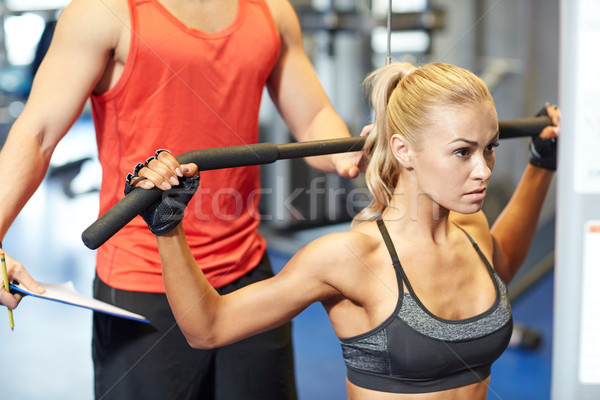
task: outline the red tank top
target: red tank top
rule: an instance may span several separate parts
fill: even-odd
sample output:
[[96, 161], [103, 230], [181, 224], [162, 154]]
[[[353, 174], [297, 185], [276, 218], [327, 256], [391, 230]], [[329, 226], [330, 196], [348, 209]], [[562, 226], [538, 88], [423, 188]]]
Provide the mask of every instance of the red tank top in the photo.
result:
[[[130, 47], [123, 73], [116, 85], [106, 93], [91, 98], [100, 161], [103, 169], [100, 203], [100, 215], [122, 198], [125, 176], [139, 162], [144, 160], [160, 148], [170, 149], [175, 156], [191, 150], [256, 143], [258, 139], [258, 113], [264, 86], [279, 56], [280, 40], [274, 21], [264, 0], [239, 0], [237, 16], [230, 26], [220, 32], [208, 33], [187, 27], [177, 19], [156, 0], [129, 0], [132, 34]], [[187, 208], [183, 223], [187, 238], [197, 261], [214, 287], [220, 287], [239, 278], [257, 265], [265, 251], [265, 240], [258, 234], [259, 214], [257, 208], [260, 190], [259, 166], [201, 172], [200, 188]], [[141, 218], [137, 217], [97, 250], [97, 273], [102, 280], [115, 288], [149, 292], [164, 292], [160, 263], [155, 239]]]

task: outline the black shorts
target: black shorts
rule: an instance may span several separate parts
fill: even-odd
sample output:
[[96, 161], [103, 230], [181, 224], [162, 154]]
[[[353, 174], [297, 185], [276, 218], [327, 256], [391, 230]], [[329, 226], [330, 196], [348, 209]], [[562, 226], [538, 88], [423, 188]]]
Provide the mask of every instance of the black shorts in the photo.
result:
[[[290, 323], [278, 328], [221, 348], [210, 350], [191, 349], [176, 323], [164, 294], [125, 291], [111, 288], [96, 277], [94, 284], [94, 296], [98, 299], [142, 315], [151, 320], [150, 324], [130, 320], [94, 312], [92, 349], [95, 374], [95, 395], [98, 400], [166, 399], [273, 400], [297, 399]], [[266, 254], [259, 265], [247, 275], [237, 281], [218, 290], [223, 294], [274, 275]]]

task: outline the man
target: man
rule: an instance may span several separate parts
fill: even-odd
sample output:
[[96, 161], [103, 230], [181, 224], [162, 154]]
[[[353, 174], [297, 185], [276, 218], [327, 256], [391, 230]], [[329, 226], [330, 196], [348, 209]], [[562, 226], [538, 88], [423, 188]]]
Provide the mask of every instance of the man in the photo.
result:
[[[330, 104], [303, 49], [300, 26], [291, 4], [285, 0], [73, 0], [64, 10], [58, 22], [52, 44], [35, 77], [31, 93], [23, 113], [14, 124], [0, 156], [0, 184], [12, 193], [0, 207], [0, 239], [5, 235], [12, 222], [43, 179], [54, 148], [77, 119], [88, 97], [91, 101], [103, 174], [100, 196], [100, 214], [121, 198], [125, 175], [138, 160], [160, 147], [177, 154], [196, 149], [256, 143], [258, 130], [258, 111], [264, 85], [295, 138], [301, 141], [350, 136], [345, 125]], [[179, 330], [166, 302], [155, 240], [138, 217], [98, 250], [94, 293], [97, 298], [141, 314], [153, 321], [150, 326], [99, 314], [94, 316], [93, 351], [97, 399], [166, 398], [283, 399], [295, 397], [290, 325], [271, 331], [242, 343], [208, 352], [190, 349]], [[216, 288], [224, 293], [271, 275], [265, 241], [257, 232], [258, 166], [206, 172], [184, 223], [195, 258]], [[314, 167], [350, 178], [358, 175], [358, 155], [321, 156], [308, 160]], [[8, 257], [9, 279], [17, 279], [33, 291], [43, 291], [18, 262]], [[14, 309], [21, 297], [0, 289], [0, 302]]]

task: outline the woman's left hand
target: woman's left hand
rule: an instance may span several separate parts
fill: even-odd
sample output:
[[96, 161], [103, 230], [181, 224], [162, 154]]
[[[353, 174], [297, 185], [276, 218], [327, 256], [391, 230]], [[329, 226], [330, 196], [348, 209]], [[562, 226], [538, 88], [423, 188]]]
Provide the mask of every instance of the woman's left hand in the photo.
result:
[[560, 132], [560, 124], [561, 112], [559, 108], [555, 106], [550, 105], [546, 105], [545, 109], [546, 113], [552, 120], [553, 126], [548, 126], [543, 129], [539, 136], [540, 137], [546, 139], [557, 138]]
[[554, 171], [556, 170], [557, 160], [557, 141], [560, 131], [560, 110], [555, 106], [546, 105], [546, 107], [537, 115], [547, 115], [551, 118], [553, 125], [545, 127], [539, 135], [532, 137], [530, 148], [530, 163], [535, 166], [549, 170]]

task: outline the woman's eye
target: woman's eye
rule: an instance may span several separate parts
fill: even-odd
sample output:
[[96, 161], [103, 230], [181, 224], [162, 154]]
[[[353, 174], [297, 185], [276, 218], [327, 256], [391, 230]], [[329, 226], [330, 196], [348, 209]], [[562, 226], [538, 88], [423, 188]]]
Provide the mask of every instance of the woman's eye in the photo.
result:
[[495, 148], [499, 146], [499, 142], [497, 141], [494, 142], [489, 144], [486, 148], [487, 151], [489, 152], [493, 152]]
[[459, 149], [454, 152], [454, 154], [460, 157], [467, 157], [469, 154], [469, 149], [467, 148], [462, 148], [464, 149]]

